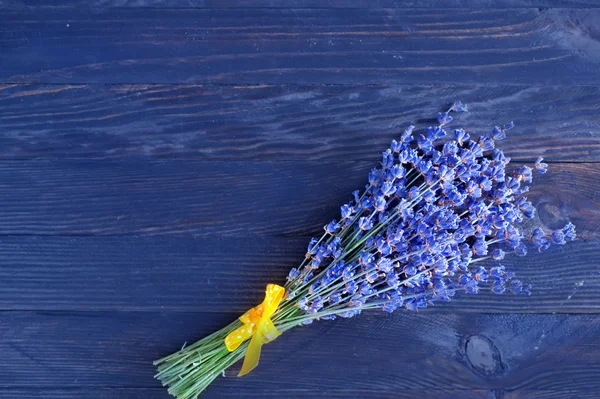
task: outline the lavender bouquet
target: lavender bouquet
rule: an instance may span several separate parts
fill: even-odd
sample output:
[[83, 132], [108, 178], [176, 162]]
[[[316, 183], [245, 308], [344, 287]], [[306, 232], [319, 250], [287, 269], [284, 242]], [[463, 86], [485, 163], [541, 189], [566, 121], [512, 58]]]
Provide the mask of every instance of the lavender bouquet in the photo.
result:
[[[448, 134], [444, 127], [452, 121], [451, 112], [464, 112], [468, 107], [457, 101], [445, 112], [438, 113], [438, 126], [430, 127], [414, 138], [412, 125], [382, 155], [381, 165], [370, 171], [365, 191], [354, 191], [352, 200], [341, 206], [341, 218], [325, 225], [323, 235], [310, 241], [305, 258], [298, 267], [292, 268], [284, 287], [268, 284], [264, 302], [247, 312], [228, 326], [173, 354], [154, 362], [158, 367], [156, 378], [169, 387], [169, 393], [180, 399], [195, 398], [228, 367], [245, 357], [240, 376], [257, 366], [262, 346], [288, 330], [320, 320], [354, 317], [365, 310], [376, 309], [391, 312], [399, 308], [416, 310], [440, 301], [448, 303], [457, 293], [476, 294], [485, 287], [498, 295], [507, 292], [529, 295], [531, 286], [520, 281], [500, 263], [509, 253], [524, 257], [532, 247], [542, 252], [553, 244], [564, 244], [575, 239], [575, 226], [570, 222], [562, 229], [548, 232], [539, 228], [523, 228], [523, 221], [534, 216], [535, 209], [525, 196], [532, 181], [532, 167], [521, 166], [507, 173], [508, 158], [496, 145], [515, 124], [511, 122], [501, 127], [494, 127], [491, 134], [473, 138], [463, 129], [455, 129], [451, 140], [444, 139]], [[534, 168], [540, 173], [546, 173], [547, 165], [538, 157]]]

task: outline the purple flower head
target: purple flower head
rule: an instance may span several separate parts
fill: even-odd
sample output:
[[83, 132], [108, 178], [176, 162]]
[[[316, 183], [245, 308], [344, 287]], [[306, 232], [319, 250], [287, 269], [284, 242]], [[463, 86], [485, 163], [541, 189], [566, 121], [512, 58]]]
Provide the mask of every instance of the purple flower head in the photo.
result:
[[525, 183], [531, 183], [532, 181], [532, 169], [525, 165], [518, 168], [515, 172], [515, 176], [519, 181], [523, 181]]
[[308, 246], [307, 250], [308, 254], [314, 254], [316, 251], [315, 245], [320, 241], [316, 238], [312, 238], [308, 245]]
[[477, 182], [478, 182], [479, 187], [485, 192], [488, 192], [492, 190], [492, 182], [489, 178], [485, 176], [480, 176]]
[[380, 238], [377, 238], [375, 244], [377, 248], [377, 251], [382, 255], [386, 256], [391, 254], [392, 253], [392, 249], [387, 240], [382, 237], [378, 237]]
[[433, 144], [431, 140], [427, 137], [426, 136], [421, 134], [418, 138], [418, 145], [420, 149], [426, 152], [429, 152], [433, 150]]
[[441, 154], [446, 157], [454, 155], [456, 155], [459, 149], [458, 145], [456, 141], [448, 141], [443, 145], [442, 152]]
[[296, 268], [292, 268], [289, 273], [287, 279], [288, 281], [292, 281], [298, 279], [296, 278], [300, 277], [300, 271]]
[[547, 172], [548, 164], [542, 162], [543, 160], [543, 158], [539, 156], [535, 162], [535, 167], [536, 171], [542, 174], [544, 174]]
[[373, 222], [371, 218], [367, 217], [360, 217], [358, 223], [359, 223], [359, 227], [360, 229], [365, 231], [369, 230], [373, 228]]
[[494, 260], [500, 260], [504, 259], [505, 255], [505, 251], [499, 248], [494, 248], [491, 253]]
[[324, 227], [325, 232], [328, 234], [332, 234], [336, 233], [339, 229], [340, 228], [340, 224], [335, 220], [334, 220], [328, 224]]
[[407, 154], [406, 162], [407, 162], [413, 165], [413, 166], [417, 164], [421, 159], [422, 158], [417, 151], [417, 150], [410, 148], [412, 149], [408, 149]]
[[351, 281], [347, 281], [345, 285], [345, 293], [350, 294], [350, 295], [355, 293], [358, 289], [358, 286], [354, 280], [349, 280]]
[[503, 281], [496, 280], [492, 285], [491, 289], [493, 293], [500, 295], [506, 292], [506, 288]]
[[377, 271], [375, 270], [369, 270], [365, 275], [365, 280], [371, 284], [372, 284], [378, 279], [379, 275]]
[[552, 232], [551, 239], [553, 243], [558, 245], [562, 245], [566, 243], [565, 235], [563, 231], [561, 230], [556, 230]]
[[378, 184], [382, 181], [382, 177], [383, 177], [380, 169], [374, 168], [370, 171], [368, 178], [370, 184], [374, 186], [378, 186]]
[[347, 204], [341, 206], [340, 210], [341, 216], [344, 219], [350, 218], [352, 215], [353, 211], [352, 207]]
[[524, 288], [523, 284], [520, 280], [514, 279], [510, 282], [510, 288], [513, 293], [517, 294], [522, 293]]
[[458, 285], [462, 288], [463, 288], [466, 293], [471, 294], [477, 294], [479, 291], [478, 281], [473, 277], [471, 273], [467, 273], [461, 275], [458, 280]]
[[530, 241], [541, 251], [547, 249], [550, 245], [550, 241], [545, 234], [542, 229], [538, 227], [533, 230], [531, 236]]
[[437, 117], [438, 121], [440, 125], [444, 125], [449, 123], [453, 120], [452, 116], [450, 116], [449, 112], [438, 112]]
[[563, 229], [564, 237], [565, 235], [565, 240], [568, 242], [573, 241], [576, 237], [575, 226], [570, 222], [568, 222]]
[[397, 309], [397, 306], [392, 302], [388, 302], [383, 305], [382, 310], [388, 313], [392, 313], [393, 311]]
[[535, 209], [530, 201], [529, 201], [524, 197], [519, 197], [515, 202], [515, 206], [517, 206], [520, 211], [527, 217], [529, 218], [533, 218], [535, 214]]
[[461, 145], [468, 140], [469, 140], [470, 137], [468, 133], [466, 133], [464, 129], [455, 129], [454, 133], [456, 138], [457, 142]]
[[473, 153], [474, 158], [479, 158], [483, 157], [483, 148], [476, 142], [471, 140], [468, 142], [468, 146], [469, 150]]
[[467, 105], [459, 101], [455, 101], [450, 109], [451, 111], [460, 112], [468, 112], [468, 108]]
[[405, 176], [406, 172], [404, 168], [400, 165], [393, 165], [388, 171], [392, 179], [392, 180], [399, 179], [403, 178]]
[[475, 273], [475, 279], [480, 282], [482, 283], [486, 283], [489, 278], [489, 275], [487, 271], [484, 267], [478, 267]]
[[381, 189], [382, 194], [387, 197], [395, 193], [397, 188], [391, 182], [387, 181], [383, 183], [380, 189]]
[[418, 163], [417, 168], [422, 174], [425, 174], [432, 170], [433, 166], [432, 162], [429, 160], [422, 160]]
[[388, 150], [382, 153], [382, 166], [385, 168], [389, 168], [393, 165], [394, 161], [394, 157], [392, 151], [388, 149]]
[[335, 291], [337, 292], [333, 292], [330, 296], [330, 301], [332, 304], [336, 304], [342, 301], [343, 297], [343, 293], [339, 291]]
[[407, 264], [404, 269], [404, 273], [408, 276], [413, 276], [417, 273], [417, 269], [415, 265], [411, 264]]
[[492, 160], [498, 164], [502, 165], [506, 165], [510, 162], [510, 158], [505, 156], [503, 151], [497, 148], [492, 152]]
[[474, 165], [476, 160], [476, 155], [470, 149], [464, 148], [459, 151], [460, 162], [461, 161], [467, 168], [470, 166]]
[[435, 141], [446, 136], [447, 132], [440, 127], [442, 126], [431, 126], [427, 128], [427, 136], [430, 141]]
[[476, 240], [472, 247], [473, 251], [476, 255], [482, 256], [487, 255], [487, 250], [488, 246], [484, 239], [482, 238], [481, 238]]
[[368, 251], [362, 250], [359, 255], [358, 261], [360, 265], [362, 265], [366, 268], [370, 268], [374, 267], [375, 256], [376, 255]]
[[[297, 293], [301, 299], [294, 299], [302, 311], [309, 315], [332, 309], [333, 317], [353, 317], [364, 309], [376, 307], [390, 313], [400, 307], [412, 310], [423, 308], [436, 301], [450, 301], [457, 293], [475, 294], [486, 288], [499, 295], [507, 292], [529, 294], [530, 286], [514, 279], [514, 274], [501, 265], [489, 268], [478, 261], [502, 261], [507, 258], [526, 255], [530, 249], [547, 250], [551, 244], [562, 244], [576, 239], [575, 227], [570, 223], [563, 228], [546, 234], [540, 227], [523, 236], [521, 222], [535, 215], [535, 207], [525, 196], [532, 179], [532, 169], [526, 165], [518, 168], [507, 167], [510, 161], [497, 146], [513, 123], [493, 128], [491, 135], [481, 135], [474, 141], [464, 129], [454, 129], [454, 139], [439, 142], [447, 133], [442, 127], [452, 121], [451, 112], [466, 111], [466, 106], [457, 101], [449, 110], [438, 115], [440, 124], [414, 133], [411, 125], [382, 155], [381, 167], [370, 170], [366, 190], [353, 192], [353, 200], [340, 207], [341, 219], [325, 226], [325, 236], [311, 241], [305, 262], [301, 266], [290, 271], [287, 284], [292, 296]], [[535, 169], [543, 173], [547, 166], [540, 157], [535, 164]]]
[[523, 243], [521, 242], [514, 248], [515, 252], [516, 255], [521, 256], [525, 256], [527, 253], [527, 246]]
[[354, 268], [350, 266], [346, 266], [342, 271], [342, 277], [344, 281], [348, 281], [352, 279], [352, 278], [355, 274], [355, 272]]
[[385, 211], [387, 203], [386, 202], [385, 198], [383, 196], [379, 196], [375, 198], [374, 205], [376, 211], [381, 212]]
[[492, 134], [492, 138], [497, 141], [500, 141], [506, 138], [506, 135], [505, 130], [504, 130], [497, 126], [496, 125], [493, 129]]
[[372, 211], [374, 208], [373, 202], [373, 198], [369, 197], [363, 198], [360, 205], [361, 205], [364, 210]]
[[412, 125], [410, 125], [403, 133], [401, 136], [400, 141], [405, 144], [407, 145], [414, 140], [412, 136], [413, 130], [416, 127]]
[[480, 136], [478, 143], [484, 151], [489, 151], [494, 149], [495, 145], [494, 141], [491, 137], [487, 136]]
[[498, 265], [490, 269], [490, 275], [495, 279], [504, 279], [505, 277], [506, 272], [505, 267], [501, 264]]

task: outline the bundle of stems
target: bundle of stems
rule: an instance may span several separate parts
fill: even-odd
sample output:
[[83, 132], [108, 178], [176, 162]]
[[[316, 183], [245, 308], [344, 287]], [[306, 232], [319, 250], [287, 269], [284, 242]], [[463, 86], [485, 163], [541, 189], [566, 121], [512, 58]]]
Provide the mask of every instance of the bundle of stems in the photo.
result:
[[[509, 123], [473, 140], [464, 129], [454, 129], [454, 139], [437, 144], [447, 133], [445, 128], [453, 119], [449, 113], [466, 111], [466, 106], [456, 101], [447, 112], [438, 113], [439, 125], [428, 128], [415, 139], [412, 125], [382, 155], [381, 165], [371, 171], [364, 192], [354, 191], [352, 200], [340, 208], [341, 218], [325, 225], [323, 236], [311, 240], [305, 257], [299, 266], [291, 269], [285, 287], [285, 296], [270, 320], [280, 333], [320, 320], [352, 317], [370, 308], [391, 312], [399, 308], [413, 310], [426, 307], [438, 301], [449, 302], [456, 293], [477, 294], [485, 286], [498, 295], [507, 292], [530, 294], [530, 286], [519, 281], [499, 262], [509, 254], [524, 256], [531, 247], [546, 251], [552, 243], [562, 244], [575, 239], [575, 228], [570, 222], [562, 229], [548, 232], [537, 226], [526, 233], [521, 226], [524, 219], [534, 217], [535, 209], [524, 195], [532, 181], [532, 168], [524, 165], [508, 173], [506, 167], [510, 161], [496, 145], [514, 125]], [[156, 376], [172, 395], [180, 399], [195, 398], [228, 368], [246, 355], [249, 340], [230, 352], [224, 342], [227, 336], [244, 324], [239, 319], [197, 342], [155, 362], [158, 367]], [[539, 157], [534, 166], [539, 173], [546, 173], [547, 164]]]

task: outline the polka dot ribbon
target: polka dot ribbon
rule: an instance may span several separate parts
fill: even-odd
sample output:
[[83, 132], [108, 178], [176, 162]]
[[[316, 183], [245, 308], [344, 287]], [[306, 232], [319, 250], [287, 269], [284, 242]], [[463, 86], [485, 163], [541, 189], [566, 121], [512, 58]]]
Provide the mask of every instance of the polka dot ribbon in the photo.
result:
[[242, 368], [238, 376], [245, 375], [255, 368], [259, 361], [262, 345], [274, 340], [281, 334], [276, 328], [270, 318], [276, 310], [285, 293], [285, 289], [279, 285], [273, 284], [268, 284], [266, 290], [265, 299], [261, 304], [251, 309], [238, 319], [245, 324], [228, 334], [224, 341], [226, 346], [229, 351], [233, 351], [239, 347], [246, 339], [252, 337], [245, 356]]

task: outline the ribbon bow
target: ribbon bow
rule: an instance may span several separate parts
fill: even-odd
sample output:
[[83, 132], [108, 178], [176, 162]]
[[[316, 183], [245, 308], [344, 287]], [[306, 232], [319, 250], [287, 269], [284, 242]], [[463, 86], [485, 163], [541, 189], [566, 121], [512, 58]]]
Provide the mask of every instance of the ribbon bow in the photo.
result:
[[248, 373], [255, 368], [259, 361], [262, 345], [272, 341], [282, 334], [276, 328], [270, 318], [276, 310], [285, 293], [285, 289], [279, 285], [273, 284], [268, 284], [266, 290], [264, 301], [259, 305], [251, 309], [238, 318], [244, 325], [240, 327], [228, 334], [224, 341], [227, 348], [230, 352], [236, 349], [247, 339], [252, 337], [247, 349], [242, 368], [238, 376], [242, 376]]

